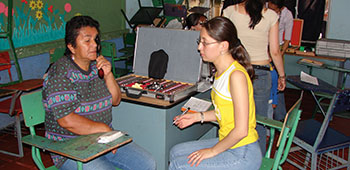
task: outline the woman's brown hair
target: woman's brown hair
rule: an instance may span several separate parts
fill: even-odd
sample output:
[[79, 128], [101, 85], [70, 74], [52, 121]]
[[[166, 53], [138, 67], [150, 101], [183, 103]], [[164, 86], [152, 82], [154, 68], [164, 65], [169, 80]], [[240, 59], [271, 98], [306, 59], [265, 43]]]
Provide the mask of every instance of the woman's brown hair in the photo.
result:
[[208, 35], [214, 39], [219, 42], [227, 41], [229, 44], [229, 51], [235, 60], [239, 62], [245, 68], [249, 75], [252, 80], [254, 76], [254, 70], [250, 62], [250, 58], [247, 51], [241, 43], [237, 35], [237, 31], [235, 26], [234, 25], [230, 20], [225, 17], [218, 16], [210, 20], [206, 23], [204, 23], [203, 27], [205, 28], [208, 33]]

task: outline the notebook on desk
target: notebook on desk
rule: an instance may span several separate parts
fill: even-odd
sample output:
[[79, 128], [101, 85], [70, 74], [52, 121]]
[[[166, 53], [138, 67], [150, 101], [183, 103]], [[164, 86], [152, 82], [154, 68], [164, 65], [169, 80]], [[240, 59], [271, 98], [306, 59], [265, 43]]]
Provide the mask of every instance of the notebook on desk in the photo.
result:
[[184, 104], [186, 105], [182, 106], [181, 111], [184, 111], [189, 108], [189, 111], [187, 112], [203, 112], [208, 110], [212, 105], [213, 104], [209, 101], [203, 99], [195, 98], [197, 97], [192, 97]]

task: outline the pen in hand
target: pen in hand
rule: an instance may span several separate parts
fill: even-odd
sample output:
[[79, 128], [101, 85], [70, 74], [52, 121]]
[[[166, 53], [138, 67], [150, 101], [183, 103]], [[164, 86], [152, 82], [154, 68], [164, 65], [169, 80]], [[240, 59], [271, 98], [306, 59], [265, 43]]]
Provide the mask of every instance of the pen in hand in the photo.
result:
[[173, 121], [173, 124], [175, 124], [181, 116], [187, 113], [190, 109], [190, 107], [186, 107], [188, 108], [183, 112], [182, 113], [177, 119]]

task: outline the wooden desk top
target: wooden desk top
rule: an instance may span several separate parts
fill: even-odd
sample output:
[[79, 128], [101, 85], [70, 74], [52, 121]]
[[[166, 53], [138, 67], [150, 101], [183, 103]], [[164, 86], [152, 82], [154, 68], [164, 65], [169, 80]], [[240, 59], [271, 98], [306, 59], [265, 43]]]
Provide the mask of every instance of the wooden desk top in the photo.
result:
[[166, 109], [170, 108], [183, 101], [190, 98], [193, 95], [188, 95], [188, 96], [178, 100], [172, 103], [169, 102], [169, 101], [158, 99], [153, 98], [149, 97], [141, 96], [141, 97], [137, 99], [133, 98], [127, 96], [126, 93], [122, 93], [122, 101], [124, 101], [132, 103], [144, 105], [159, 108]]
[[0, 97], [3, 97], [16, 93], [16, 90], [4, 89], [0, 89]]
[[147, 97], [141, 96], [141, 97], [137, 99], [133, 98], [127, 96], [126, 93], [122, 93], [122, 101], [130, 102], [133, 103], [146, 105], [154, 107], [165, 108], [166, 108], [170, 107], [175, 104], [168, 101]]
[[287, 81], [290, 83], [303, 90], [305, 90], [317, 92], [321, 92], [333, 95], [334, 94], [339, 90], [337, 88], [322, 80], [318, 78], [317, 77], [319, 85], [315, 85], [301, 81], [300, 76], [301, 75], [290, 75], [288, 76], [287, 77]]
[[117, 139], [113, 141], [106, 144], [97, 143], [97, 138], [104, 133], [95, 133], [97, 134], [84, 135], [71, 139], [61, 142], [51, 140], [41, 136], [36, 136], [28, 135], [22, 138], [23, 143], [25, 143], [46, 150], [83, 162], [86, 162], [97, 157], [118, 147], [124, 144], [131, 142], [133, 138], [124, 135]]
[[291, 55], [304, 57], [308, 57], [322, 59], [337, 61], [344, 62], [346, 61], [346, 58], [335, 57], [329, 56], [324, 56], [310, 55], [307, 53], [300, 52], [296, 53], [287, 52], [284, 54]]
[[19, 90], [22, 91], [29, 91], [39, 88], [43, 86], [43, 79], [28, 79], [30, 80], [25, 80], [19, 83], [7, 86], [1, 87], [1, 89]]

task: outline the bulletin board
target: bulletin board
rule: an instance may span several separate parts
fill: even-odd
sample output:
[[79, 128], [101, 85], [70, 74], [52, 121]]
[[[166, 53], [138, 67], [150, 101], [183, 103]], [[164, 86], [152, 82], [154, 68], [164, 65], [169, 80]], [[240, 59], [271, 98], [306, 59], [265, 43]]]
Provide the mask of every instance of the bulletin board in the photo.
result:
[[293, 22], [293, 26], [291, 38], [291, 46], [296, 47], [300, 47], [301, 43], [303, 27], [304, 20], [302, 19], [294, 19]]
[[[92, 0], [15, 0], [13, 6], [13, 39], [15, 48], [17, 48], [59, 40], [64, 39], [65, 28], [66, 22], [74, 16], [79, 15], [88, 15], [99, 21], [102, 36], [108, 33], [121, 31], [125, 31], [125, 21], [121, 13], [121, 9], [125, 10], [125, 0], [104, 0], [102, 1]], [[0, 2], [0, 31], [7, 29], [7, 13], [8, 9], [7, 4], [7, 0]], [[0, 39], [0, 51], [8, 49], [10, 48], [6, 39]]]

